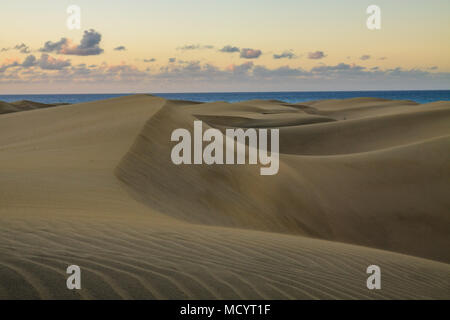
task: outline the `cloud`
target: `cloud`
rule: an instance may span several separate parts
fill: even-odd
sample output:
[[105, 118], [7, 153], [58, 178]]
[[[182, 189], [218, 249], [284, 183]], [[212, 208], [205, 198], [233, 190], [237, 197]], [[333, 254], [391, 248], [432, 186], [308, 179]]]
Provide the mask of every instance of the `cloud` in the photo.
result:
[[37, 61], [36, 57], [34, 55], [31, 55], [27, 56], [22, 64], [22, 66], [26, 68], [31, 67], [35, 65], [36, 65], [36, 61]]
[[126, 49], [126, 47], [124, 46], [120, 46], [116, 47], [112, 50], [119, 51], [125, 51]]
[[363, 60], [368, 60], [372, 57], [369, 55], [363, 55], [358, 59]]
[[176, 58], [170, 58], [168, 59], [169, 63], [173, 63], [176, 62]]
[[16, 61], [12, 61], [8, 59], [7, 59], [6, 63], [3, 64], [0, 68], [0, 73], [4, 73], [7, 69], [18, 66], [20, 66], [20, 64]]
[[49, 41], [45, 42], [44, 47], [40, 48], [39, 51], [48, 53], [53, 52], [57, 53], [61, 53], [60, 51], [66, 46], [68, 45], [68, 39], [66, 38], [61, 38], [61, 40], [56, 42]]
[[24, 68], [38, 67], [44, 70], [61, 70], [67, 67], [71, 66], [70, 60], [58, 59], [52, 57], [44, 52], [38, 60], [34, 55], [28, 55], [20, 66]]
[[215, 47], [211, 45], [209, 45], [191, 44], [189, 45], [185, 45], [181, 47], [178, 47], [177, 50], [190, 50], [207, 49], [212, 49]]
[[70, 60], [57, 59], [52, 57], [45, 53], [44, 54], [43, 53], [38, 61], [37, 59], [37, 64], [41, 69], [48, 70], [60, 70], [71, 65]]
[[292, 68], [288, 66], [285, 66], [274, 69], [270, 69], [264, 66], [256, 66], [253, 71], [253, 75], [257, 77], [264, 78], [272, 78], [274, 77], [279, 78], [298, 77], [303, 76], [307, 76], [311, 75], [311, 73], [306, 71], [301, 68]]
[[250, 59], [254, 59], [259, 58], [262, 53], [262, 51], [261, 50], [257, 50], [248, 48], [242, 48], [240, 52], [240, 56], [241, 58]]
[[228, 53], [240, 52], [240, 48], [233, 46], [228, 45], [224, 46], [222, 49], [218, 50], [221, 52]]
[[143, 61], [147, 63], [155, 62], [157, 60], [155, 58], [151, 58], [149, 59], [144, 59]]
[[425, 71], [417, 69], [405, 70], [399, 67], [395, 68], [386, 70], [385, 73], [388, 75], [396, 77], [411, 77], [415, 78], [422, 77], [429, 74], [427, 71]]
[[15, 46], [14, 49], [21, 51], [19, 52], [21, 53], [25, 53], [25, 54], [30, 52], [30, 50], [28, 46], [23, 43], [20, 44]]
[[431, 66], [433, 67], [429, 67], [428, 70], [436, 70], [439, 68], [436, 66]]
[[84, 32], [82, 39], [79, 45], [73, 45], [70, 40], [66, 38], [62, 38], [56, 42], [47, 41], [44, 45], [39, 51], [47, 53], [53, 52], [58, 54], [71, 55], [85, 56], [92, 55], [98, 55], [104, 52], [104, 51], [99, 45], [101, 41], [101, 34], [92, 29], [85, 31]]
[[284, 51], [283, 53], [279, 54], [274, 54], [273, 57], [275, 59], [285, 59], [283, 58], [291, 59], [296, 58], [296, 55], [293, 53], [289, 51]]
[[234, 64], [227, 66], [225, 70], [228, 71], [229, 71], [235, 74], [244, 74], [251, 70], [254, 66], [253, 62], [245, 62], [245, 63], [238, 65], [234, 65]]
[[6, 52], [10, 50], [17, 50], [21, 53], [27, 54], [31, 51], [29, 47], [23, 43], [15, 45], [13, 48], [4, 48], [0, 49], [0, 52]]
[[311, 69], [312, 72], [321, 73], [326, 73], [343, 72], [356, 71], [360, 71], [365, 69], [365, 67], [360, 66], [356, 65], [352, 65], [344, 63], [339, 63], [339, 64], [332, 66], [322, 65], [324, 66], [318, 66]]
[[177, 64], [171, 64], [161, 67], [159, 73], [149, 76], [158, 79], [169, 79], [174, 81], [185, 80], [192, 81], [192, 79], [215, 79], [222, 76], [224, 72], [215, 66], [208, 64], [201, 65], [199, 61], [181, 61]]
[[313, 52], [310, 52], [308, 55], [308, 59], [316, 59], [314, 60], [325, 58], [326, 56], [324, 52], [322, 51], [317, 51]]

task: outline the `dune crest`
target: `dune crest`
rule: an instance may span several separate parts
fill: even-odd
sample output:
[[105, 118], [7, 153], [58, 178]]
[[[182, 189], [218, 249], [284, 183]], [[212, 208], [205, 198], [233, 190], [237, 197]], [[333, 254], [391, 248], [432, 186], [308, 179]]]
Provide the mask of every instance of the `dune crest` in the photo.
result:
[[[443, 191], [450, 187], [450, 164], [447, 160], [449, 155], [442, 151], [450, 148], [450, 104], [394, 114], [349, 120], [339, 120], [316, 123], [286, 125], [286, 120], [306, 113], [283, 103], [250, 101], [238, 103], [239, 109], [232, 104], [222, 103], [186, 105], [182, 108], [169, 102], [147, 122], [131, 149], [118, 166], [117, 174], [135, 193], [145, 203], [184, 221], [303, 235], [396, 251], [449, 262], [450, 231], [449, 202]], [[264, 119], [264, 128], [280, 128], [280, 172], [274, 177], [259, 176], [257, 170], [249, 166], [205, 165], [199, 166], [175, 165], [167, 158], [174, 143], [168, 143], [168, 137], [174, 128], [185, 128], [192, 131], [193, 121], [198, 119], [209, 120], [212, 126], [224, 128], [231, 112], [248, 115], [241, 128], [251, 127], [256, 119]], [[365, 99], [350, 99], [347, 108], [361, 112], [361, 105], [373, 109], [375, 103], [386, 104], [396, 108], [395, 102]], [[232, 118], [229, 126], [238, 127], [238, 123]], [[345, 106], [345, 101], [336, 104]]]
[[19, 100], [21, 101], [17, 101], [9, 103], [1, 101], [0, 102], [0, 114], [12, 113], [15, 112], [26, 111], [45, 108], [53, 107], [61, 105], [67, 105], [67, 103], [55, 104], [47, 104], [35, 102], [27, 100]]

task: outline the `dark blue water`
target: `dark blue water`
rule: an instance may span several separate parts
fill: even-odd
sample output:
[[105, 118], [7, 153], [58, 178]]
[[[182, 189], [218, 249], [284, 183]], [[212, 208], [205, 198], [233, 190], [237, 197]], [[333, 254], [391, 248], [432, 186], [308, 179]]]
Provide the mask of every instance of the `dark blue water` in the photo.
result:
[[[291, 103], [314, 100], [331, 99], [342, 99], [360, 97], [371, 97], [398, 100], [412, 100], [421, 103], [425, 103], [444, 100], [450, 100], [450, 90], [430, 90], [426, 91], [344, 91], [300, 92], [258, 92], [194, 93], [158, 93], [154, 94], [168, 99], [198, 101], [201, 102], [222, 101], [235, 102], [254, 99], [272, 99], [279, 100]], [[43, 103], [75, 103], [86, 102], [129, 95], [131, 94], [53, 94], [51, 95], [0, 95], [0, 101], [12, 102], [19, 100], [30, 100]]]

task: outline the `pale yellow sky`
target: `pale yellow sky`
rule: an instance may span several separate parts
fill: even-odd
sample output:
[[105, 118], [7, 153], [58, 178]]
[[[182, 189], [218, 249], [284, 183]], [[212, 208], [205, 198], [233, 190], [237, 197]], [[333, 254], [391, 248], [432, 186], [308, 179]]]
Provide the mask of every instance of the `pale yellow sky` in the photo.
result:
[[[421, 1], [417, 0], [405, 1], [326, 0], [318, 1], [286, 0], [227, 0], [155, 0], [151, 1], [125, 0], [69, 1], [33, 0], [20, 0], [2, 3], [0, 50], [0, 95], [15, 91], [20, 92], [53, 91], [56, 83], [65, 84], [60, 90], [77, 91], [89, 90], [126, 91], [142, 89], [176, 91], [192, 90], [192, 79], [209, 83], [205, 90], [236, 90], [249, 81], [264, 79], [264, 88], [270, 88], [270, 80], [277, 89], [280, 81], [293, 84], [302, 79], [303, 83], [308, 79], [326, 79], [327, 87], [321, 88], [318, 81], [316, 89], [328, 89], [333, 83], [327, 75], [315, 71], [318, 66], [336, 67], [332, 70], [335, 83], [348, 82], [348, 89], [358, 89], [357, 83], [364, 83], [364, 88], [381, 89], [386, 82], [383, 77], [394, 78], [389, 70], [403, 71], [395, 74], [397, 87], [402, 83], [426, 88], [448, 88], [450, 83], [450, 0]], [[367, 15], [366, 8], [373, 3], [381, 8], [381, 30], [369, 30], [366, 26]], [[81, 10], [81, 30], [69, 30], [66, 25], [68, 15], [66, 11], [69, 5], [78, 5]], [[100, 50], [82, 51], [81, 41], [86, 30], [96, 30], [84, 40], [98, 42], [92, 45]], [[65, 46], [53, 50], [42, 50], [47, 40], [54, 44], [64, 38], [70, 39]], [[244, 48], [253, 49], [257, 56], [241, 57]], [[227, 53], [218, 51], [227, 45], [239, 48], [235, 52]], [[291, 58], [274, 59], [274, 54], [289, 53]], [[185, 45], [198, 46], [194, 49], [182, 50]], [[125, 50], [115, 51], [118, 46], [125, 46]], [[318, 59], [310, 59], [310, 53], [314, 53]], [[25, 61], [31, 54], [36, 60]], [[246, 63], [253, 66], [236, 68]], [[169, 64], [169, 58], [176, 58], [175, 62]]]

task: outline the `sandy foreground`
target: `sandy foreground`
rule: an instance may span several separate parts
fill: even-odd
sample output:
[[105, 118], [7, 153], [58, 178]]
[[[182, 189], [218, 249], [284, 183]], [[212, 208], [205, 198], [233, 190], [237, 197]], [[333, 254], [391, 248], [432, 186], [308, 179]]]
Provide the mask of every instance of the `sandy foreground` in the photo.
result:
[[[231, 104], [223, 102], [205, 103], [171, 101], [148, 95], [136, 95], [94, 102], [17, 112], [18, 105], [1, 103], [0, 109], [10, 113], [0, 115], [0, 299], [371, 299], [450, 299], [450, 102], [420, 103], [367, 98], [289, 104], [278, 101], [249, 101]], [[280, 128], [280, 168], [277, 175], [262, 177], [256, 165], [174, 165], [169, 155], [175, 143], [170, 141], [171, 132], [177, 128], [192, 129], [196, 119], [202, 120], [205, 127]], [[82, 269], [82, 290], [66, 289], [66, 268], [74, 263]], [[382, 290], [368, 290], [366, 268], [373, 263], [381, 267]]]

